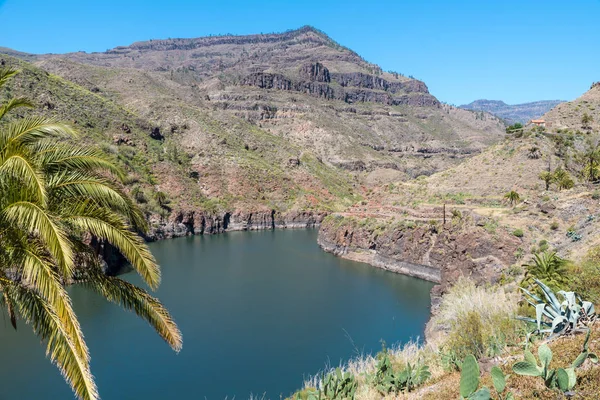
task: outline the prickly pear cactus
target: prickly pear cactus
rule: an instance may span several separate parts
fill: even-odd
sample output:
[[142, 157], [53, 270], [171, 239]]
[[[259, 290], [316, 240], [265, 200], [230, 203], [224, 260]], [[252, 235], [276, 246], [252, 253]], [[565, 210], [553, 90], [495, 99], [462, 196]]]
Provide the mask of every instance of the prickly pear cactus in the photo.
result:
[[478, 363], [473, 355], [468, 355], [463, 362], [462, 367], [460, 383], [460, 393], [461, 397], [465, 398], [469, 398], [477, 389], [479, 385], [480, 371]]

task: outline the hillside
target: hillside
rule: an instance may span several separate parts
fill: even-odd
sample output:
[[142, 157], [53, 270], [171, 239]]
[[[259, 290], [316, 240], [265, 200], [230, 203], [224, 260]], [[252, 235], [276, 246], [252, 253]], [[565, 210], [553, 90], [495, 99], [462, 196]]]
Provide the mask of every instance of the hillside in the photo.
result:
[[465, 105], [461, 105], [460, 108], [471, 110], [488, 112], [501, 118], [509, 124], [520, 123], [525, 124], [529, 121], [540, 117], [559, 104], [564, 102], [561, 100], [553, 100], [539, 101], [513, 105], [508, 105], [502, 101], [494, 100], [488, 100], [480, 99]]
[[[590, 132], [600, 130], [600, 83], [594, 83], [587, 92], [573, 101], [563, 103], [551, 110], [543, 116], [551, 130], [555, 131], [560, 129], [563, 130]], [[584, 115], [587, 115], [592, 119], [584, 123]]]
[[[260, 218], [270, 218], [270, 213], [343, 210], [361, 197], [361, 182], [398, 180], [429, 174], [449, 167], [503, 138], [504, 125], [497, 117], [443, 105], [429, 93], [425, 83], [394, 73], [387, 73], [313, 28], [305, 27], [281, 34], [154, 40], [93, 54], [34, 55], [11, 51], [14, 56], [34, 62], [34, 66], [3, 55], [4, 62], [24, 70], [11, 94], [28, 94], [41, 104], [52, 103], [43, 112], [77, 122], [84, 132], [91, 130], [88, 140], [96, 140], [134, 171], [144, 168], [149, 177], [131, 185], [146, 193], [139, 198], [151, 198], [156, 190], [168, 193], [171, 201], [168, 213], [180, 223], [196, 218], [189, 213], [209, 211], [220, 215], [261, 212]], [[120, 119], [103, 113], [106, 106], [140, 123], [119, 123]]]

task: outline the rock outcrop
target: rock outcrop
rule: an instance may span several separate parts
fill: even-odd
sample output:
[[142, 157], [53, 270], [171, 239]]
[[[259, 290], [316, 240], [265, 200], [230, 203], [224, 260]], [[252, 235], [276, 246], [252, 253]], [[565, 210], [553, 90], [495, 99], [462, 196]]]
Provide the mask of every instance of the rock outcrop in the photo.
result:
[[448, 222], [445, 227], [437, 224], [407, 221], [396, 223], [371, 221], [333, 215], [325, 219], [320, 228], [318, 242], [323, 249], [342, 257], [368, 263], [376, 267], [428, 280], [438, 284], [432, 290], [432, 303], [434, 310], [442, 294], [461, 276], [468, 276], [477, 283], [494, 282], [498, 280], [503, 270], [515, 262], [515, 253], [520, 244], [519, 240], [509, 233], [498, 231], [492, 234], [465, 218], [465, 222], [457, 225]]
[[150, 221], [151, 228], [145, 240], [152, 241], [192, 235], [213, 234], [235, 231], [270, 230], [276, 229], [314, 228], [320, 224], [327, 213], [322, 212], [315, 212], [293, 211], [281, 213], [274, 210], [258, 211], [240, 211], [217, 213], [193, 210], [173, 212], [168, 220], [155, 216]]
[[[340, 100], [350, 104], [358, 102], [369, 102], [390, 105], [407, 105], [419, 107], [439, 107], [440, 103], [434, 96], [430, 95], [427, 87], [422, 81], [412, 80], [404, 82], [390, 82], [378, 76], [358, 72], [348, 73], [332, 73], [321, 63], [307, 64], [300, 68], [299, 75], [302, 80], [296, 80], [289, 78], [282, 74], [262, 72], [251, 73], [241, 80], [240, 84], [244, 86], [251, 86], [263, 89], [272, 89], [298, 92], [329, 100]], [[339, 87], [334, 88], [330, 82], [337, 83]]]

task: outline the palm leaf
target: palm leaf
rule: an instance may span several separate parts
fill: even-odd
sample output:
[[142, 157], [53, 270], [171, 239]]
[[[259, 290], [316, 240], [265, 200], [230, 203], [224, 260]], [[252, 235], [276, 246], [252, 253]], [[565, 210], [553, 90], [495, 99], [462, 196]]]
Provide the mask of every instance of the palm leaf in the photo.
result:
[[160, 283], [160, 270], [153, 255], [140, 237], [128, 229], [128, 226], [124, 224], [122, 218], [115, 214], [92, 206], [88, 204], [84, 209], [82, 206], [79, 213], [65, 218], [69, 222], [85, 232], [89, 232], [98, 238], [107, 241], [118, 249], [123, 256], [130, 262], [132, 266], [152, 289], [156, 289]]
[[78, 397], [84, 400], [94, 400], [99, 398], [96, 386], [87, 361], [81, 357], [62, 321], [50, 303], [40, 295], [19, 285], [13, 284], [11, 288], [5, 287], [5, 292], [12, 298], [25, 322], [32, 325], [34, 332], [47, 341], [46, 354], [57, 366], [63, 376], [69, 383]]
[[146, 320], [171, 347], [175, 351], [179, 352], [182, 347], [182, 337], [180, 331], [165, 307], [161, 304], [159, 300], [151, 296], [144, 290], [116, 277], [107, 276], [96, 269], [91, 268], [85, 272], [83, 284], [88, 287], [96, 291], [110, 301], [120, 305], [126, 309], [134, 311], [137, 315]]
[[6, 104], [0, 106], [0, 120], [9, 112], [17, 108], [24, 107], [33, 107], [32, 103], [27, 100], [28, 99], [22, 98], [14, 98], [9, 100]]
[[31, 246], [24, 250], [23, 271], [23, 278], [26, 285], [36, 289], [42, 297], [52, 305], [57, 315], [63, 323], [65, 328], [77, 351], [80, 358], [89, 363], [89, 352], [82, 333], [81, 328], [73, 309], [70, 298], [60, 281], [60, 277], [52, 268], [51, 261], [46, 259], [39, 253], [41, 249]]
[[25, 201], [21, 201], [10, 204], [2, 211], [2, 215], [8, 223], [25, 231], [32, 235], [37, 235], [45, 244], [53, 257], [61, 268], [63, 278], [70, 278], [73, 273], [73, 254], [72, 249], [66, 234], [45, 211], [36, 204]]
[[0, 68], [0, 87], [2, 87], [9, 79], [13, 77], [21, 71], [8, 67], [4, 67], [6, 68]]
[[0, 175], [9, 176], [25, 185], [33, 193], [35, 193], [35, 200], [43, 205], [46, 203], [46, 192], [44, 178], [42, 174], [32, 162], [21, 150], [16, 152], [10, 152], [0, 159]]

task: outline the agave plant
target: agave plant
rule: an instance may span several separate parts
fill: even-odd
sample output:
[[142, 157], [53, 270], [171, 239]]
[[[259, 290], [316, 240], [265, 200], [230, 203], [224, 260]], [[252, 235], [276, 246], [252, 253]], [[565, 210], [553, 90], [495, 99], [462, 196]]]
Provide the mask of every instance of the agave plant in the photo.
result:
[[537, 329], [533, 332], [542, 333], [548, 333], [550, 338], [577, 331], [584, 331], [590, 320], [594, 320], [596, 316], [594, 305], [588, 301], [584, 301], [573, 292], [560, 291], [556, 293], [565, 299], [561, 302], [553, 291], [546, 285], [535, 278], [535, 282], [543, 292], [546, 302], [539, 297], [523, 288], [520, 289], [526, 294], [528, 303], [534, 307], [536, 311], [536, 318], [518, 316], [517, 319], [529, 322], [536, 323]]

